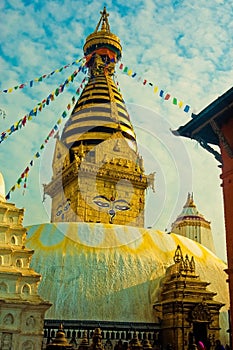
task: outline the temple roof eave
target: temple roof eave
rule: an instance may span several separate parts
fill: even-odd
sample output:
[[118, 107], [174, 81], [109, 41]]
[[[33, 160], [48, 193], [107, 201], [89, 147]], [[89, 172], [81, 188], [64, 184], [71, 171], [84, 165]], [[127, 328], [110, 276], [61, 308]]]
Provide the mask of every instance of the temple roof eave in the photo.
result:
[[192, 114], [192, 119], [186, 124], [180, 127], [176, 130], [171, 132], [176, 135], [198, 140], [201, 138], [206, 142], [215, 145], [219, 145], [219, 139], [217, 134], [213, 130], [211, 123], [213, 120], [217, 123], [221, 123], [228, 118], [232, 117], [233, 105], [233, 87], [226, 92], [211, 103], [198, 114]]

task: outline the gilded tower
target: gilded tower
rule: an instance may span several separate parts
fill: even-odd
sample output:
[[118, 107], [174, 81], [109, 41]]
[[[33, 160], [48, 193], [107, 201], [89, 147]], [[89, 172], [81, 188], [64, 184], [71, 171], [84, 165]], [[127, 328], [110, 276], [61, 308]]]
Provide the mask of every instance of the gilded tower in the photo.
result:
[[88, 71], [88, 81], [64, 128], [61, 137], [57, 138], [53, 161], [53, 176], [51, 182], [44, 187], [45, 191], [52, 199], [51, 222], [63, 221], [67, 222], [76, 221], [110, 223], [144, 227], [145, 190], [149, 185], [153, 185], [153, 174], [146, 176], [144, 172], [143, 161], [138, 153], [135, 133], [123, 99], [114, 81], [115, 66], [121, 57], [122, 49], [119, 38], [111, 32], [108, 20], [108, 14], [105, 7], [101, 13], [101, 17], [94, 32], [87, 37], [84, 46], [84, 54]]

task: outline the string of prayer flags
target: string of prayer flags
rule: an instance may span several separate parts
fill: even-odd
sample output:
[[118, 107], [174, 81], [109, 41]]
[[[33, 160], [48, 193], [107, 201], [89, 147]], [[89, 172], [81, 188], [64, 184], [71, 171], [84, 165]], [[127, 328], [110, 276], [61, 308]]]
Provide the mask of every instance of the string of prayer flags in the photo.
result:
[[4, 120], [6, 116], [6, 114], [5, 110], [4, 110], [0, 108], [0, 115]]
[[[60, 85], [57, 89], [49, 94], [47, 98], [44, 99], [39, 103], [26, 115], [13, 124], [10, 128], [0, 134], [0, 144], [5, 140], [14, 132], [19, 130], [27, 125], [27, 121], [33, 120], [32, 119], [32, 117], [37, 115], [37, 111], [41, 112], [43, 108], [44, 108], [50, 104], [50, 101], [54, 101], [55, 97], [56, 95], [56, 97], [64, 91], [65, 85], [66, 87], [69, 83], [73, 82], [75, 77], [81, 69], [76, 69], [71, 76], [66, 79], [64, 83]], [[81, 85], [82, 87], [82, 85], [85, 80], [83, 80]]]
[[[144, 79], [141, 77], [140, 76], [137, 80], [138, 82], [141, 81], [144, 86], [148, 85], [152, 87], [153, 87], [153, 91], [154, 93], [158, 93], [159, 97], [160, 97], [164, 100], [168, 101], [169, 100], [171, 101], [173, 105], [177, 105], [180, 109], [181, 107], [185, 113], [188, 113], [190, 111], [191, 107], [183, 102], [184, 101], [178, 101], [176, 97], [171, 97], [171, 94], [169, 93], [165, 93], [164, 89], [159, 89], [159, 87], [152, 82], [150, 82], [146, 79]], [[134, 74], [132, 69], [130, 69], [122, 63], [120, 63], [119, 68], [121, 72], [126, 74], [131, 77], [134, 78], [137, 74], [135, 71]]]
[[[41, 157], [41, 153], [50, 139], [55, 133], [58, 129], [60, 124], [61, 124], [62, 118], [67, 118], [68, 114], [66, 110], [64, 110], [61, 115], [63, 117], [58, 119], [53, 128], [52, 128], [42, 144], [41, 143], [40, 150], [35, 153], [33, 157], [33, 158], [29, 163], [29, 164], [22, 173], [16, 182], [16, 184], [12, 186], [5, 197], [6, 200], [9, 200], [11, 196], [11, 192], [14, 192], [16, 188], [20, 188], [23, 184], [24, 192], [27, 187], [27, 182], [28, 174], [30, 170], [34, 165], [34, 161], [33, 159], [37, 159]], [[70, 103], [67, 104], [66, 108], [69, 112], [71, 106], [75, 106], [76, 100], [75, 96], [73, 96]], [[80, 87], [83, 86], [84, 80], [83, 80], [80, 86]]]
[[[50, 73], [48, 74], [44, 74], [38, 78], [31, 79], [29, 82], [26, 82], [10, 88], [6, 89], [0, 90], [0, 93], [11, 93], [19, 89], [22, 89], [28, 86], [31, 88], [34, 86], [34, 83], [42, 82], [45, 79], [50, 77], [56, 73], [58, 73], [69, 67], [79, 63], [82, 62], [83, 62], [82, 66], [84, 66], [85, 62], [84, 58], [79, 58], [81, 59], [77, 59], [71, 63], [67, 64], [64, 66], [58, 69], [54, 70]], [[72, 79], [72, 76], [69, 78]]]

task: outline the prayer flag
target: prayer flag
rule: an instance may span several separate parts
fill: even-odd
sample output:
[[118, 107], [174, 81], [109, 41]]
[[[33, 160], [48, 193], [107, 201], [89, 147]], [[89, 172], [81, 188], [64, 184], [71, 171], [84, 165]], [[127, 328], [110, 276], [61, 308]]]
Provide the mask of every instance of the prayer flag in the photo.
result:
[[188, 113], [187, 112], [189, 111], [190, 107], [191, 106], [186, 105], [184, 109], [184, 112]]
[[173, 104], [176, 105], [177, 105], [177, 98], [174, 97], [173, 100]]
[[10, 198], [10, 192], [8, 192], [5, 198], [7, 200], [11, 199]]
[[164, 99], [167, 100], [169, 100], [170, 96], [171, 95], [167, 93]]
[[164, 91], [165, 90], [160, 90], [159, 96], [162, 97], [163, 97]]

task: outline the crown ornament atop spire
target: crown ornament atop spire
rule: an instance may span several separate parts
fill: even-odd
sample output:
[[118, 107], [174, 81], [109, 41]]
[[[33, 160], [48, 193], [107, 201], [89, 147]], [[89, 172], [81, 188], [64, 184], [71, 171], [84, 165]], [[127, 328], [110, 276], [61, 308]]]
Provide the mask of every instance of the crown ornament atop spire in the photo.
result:
[[116, 63], [121, 57], [122, 47], [120, 43], [120, 39], [114, 34], [110, 31], [110, 26], [108, 20], [109, 15], [107, 12], [106, 7], [104, 7], [103, 11], [100, 12], [101, 16], [99, 21], [94, 32], [88, 36], [87, 35], [86, 41], [83, 48], [84, 54], [86, 57], [95, 53], [97, 50], [102, 49], [107, 49], [111, 51], [115, 54], [116, 58]]
[[105, 6], [103, 10], [104, 11], [100, 11], [101, 17], [96, 27], [95, 33], [96, 32], [97, 32], [100, 26], [100, 25], [102, 21], [101, 30], [102, 31], [106, 31], [110, 32], [110, 26], [108, 21], [109, 13], [107, 13], [106, 8]]

